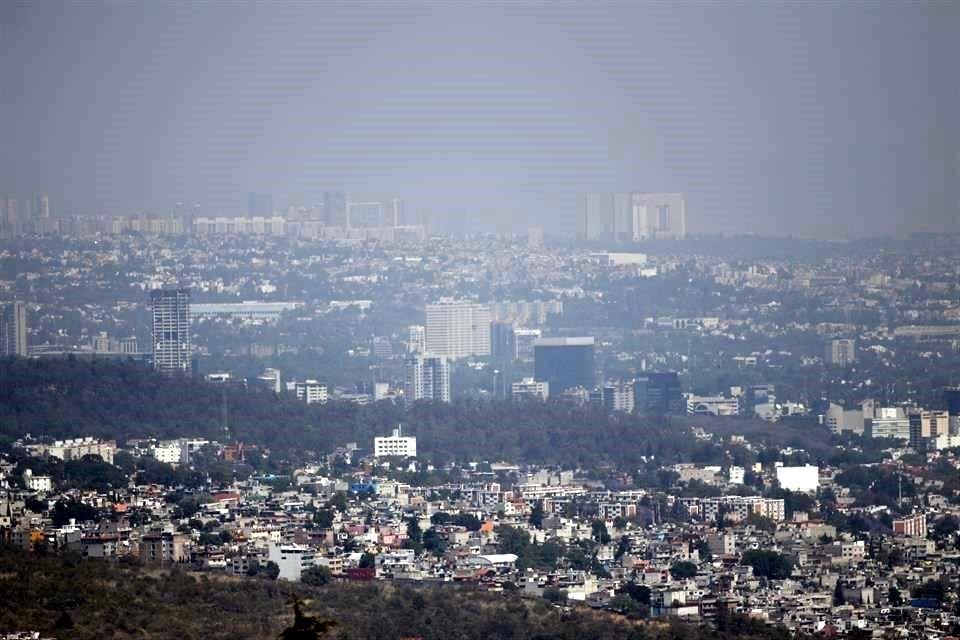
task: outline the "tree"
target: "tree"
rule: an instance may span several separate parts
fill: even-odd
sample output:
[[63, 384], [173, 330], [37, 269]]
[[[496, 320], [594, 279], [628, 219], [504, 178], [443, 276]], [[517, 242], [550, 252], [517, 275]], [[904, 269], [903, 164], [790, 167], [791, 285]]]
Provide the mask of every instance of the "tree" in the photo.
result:
[[261, 574], [271, 580], [275, 580], [279, 577], [280, 570], [279, 566], [273, 561], [268, 561], [261, 572]]
[[375, 568], [375, 555], [365, 552], [361, 556], [358, 565], [359, 568]]
[[847, 603], [846, 602], [841, 581], [837, 580], [834, 591], [833, 596], [833, 606], [841, 606]]
[[543, 598], [553, 603], [559, 603], [567, 601], [567, 592], [554, 587], [549, 587], [544, 589], [543, 594]]
[[347, 511], [348, 505], [346, 492], [338, 491], [331, 498], [327, 503], [327, 507], [331, 507], [342, 513]]
[[544, 510], [542, 501], [538, 501], [534, 503], [529, 519], [530, 525], [538, 529], [542, 528], [544, 516]]
[[594, 520], [591, 526], [592, 532], [592, 536], [594, 539], [602, 544], [606, 544], [610, 542], [611, 538], [609, 534], [605, 523], [600, 520]]
[[697, 550], [701, 561], [708, 562], [712, 561], [713, 555], [709, 545], [706, 541], [701, 538], [698, 538], [692, 547]]
[[640, 603], [648, 605], [650, 604], [651, 592], [650, 588], [645, 585], [638, 584], [633, 582], [628, 582], [622, 587], [621, 592], [627, 595], [631, 598]]
[[327, 566], [317, 565], [309, 568], [301, 574], [301, 582], [310, 586], [320, 587], [328, 584], [332, 578], [332, 574]]
[[320, 529], [330, 529], [334, 522], [334, 512], [329, 509], [317, 509], [314, 514], [313, 518], [313, 522], [316, 527]]
[[888, 591], [888, 600], [891, 606], [897, 607], [902, 606], [903, 602], [902, 595], [900, 591], [895, 585], [891, 585]]
[[759, 530], [768, 532], [772, 532], [776, 531], [777, 525], [773, 519], [754, 513], [751, 513], [747, 519], [747, 523]]
[[431, 526], [423, 535], [423, 547], [429, 552], [441, 557], [446, 548], [446, 544], [444, 540], [439, 534], [435, 528]]
[[749, 550], [742, 555], [741, 560], [741, 564], [747, 566], [752, 566], [755, 576], [773, 579], [784, 579], [790, 576], [793, 568], [793, 562], [785, 555], [773, 551], [763, 550]]
[[630, 541], [628, 537], [624, 535], [620, 537], [615, 555], [615, 558], [618, 559], [630, 551]]
[[670, 566], [670, 573], [673, 578], [678, 580], [691, 578], [696, 576], [697, 568], [695, 564], [685, 561], [679, 561]]
[[415, 516], [412, 516], [406, 520], [406, 527], [408, 539], [406, 547], [415, 550], [418, 554], [423, 548], [422, 538], [423, 534], [419, 523], [419, 519]]
[[647, 607], [625, 594], [615, 596], [610, 601], [608, 607], [610, 610], [628, 615], [633, 615], [642, 617], [646, 617], [648, 611]]

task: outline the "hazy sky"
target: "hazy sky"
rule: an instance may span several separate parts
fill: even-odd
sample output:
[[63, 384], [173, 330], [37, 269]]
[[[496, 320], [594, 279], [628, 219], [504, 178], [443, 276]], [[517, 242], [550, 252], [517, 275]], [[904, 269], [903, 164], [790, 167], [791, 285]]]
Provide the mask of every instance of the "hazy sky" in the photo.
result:
[[578, 195], [591, 190], [685, 191], [691, 231], [748, 231], [826, 236], [860, 235], [957, 226], [960, 165], [960, 4], [856, 2], [646, 4], [405, 2], [281, 5], [276, 3], [100, 2], [14, 4], [0, 3], [0, 121], [2, 125], [0, 192], [48, 191], [55, 213], [169, 211], [177, 200], [200, 202], [205, 213], [243, 213], [248, 191], [272, 191], [278, 204], [317, 201], [324, 190], [399, 195], [445, 228], [505, 230], [536, 224], [572, 232], [579, 215]]

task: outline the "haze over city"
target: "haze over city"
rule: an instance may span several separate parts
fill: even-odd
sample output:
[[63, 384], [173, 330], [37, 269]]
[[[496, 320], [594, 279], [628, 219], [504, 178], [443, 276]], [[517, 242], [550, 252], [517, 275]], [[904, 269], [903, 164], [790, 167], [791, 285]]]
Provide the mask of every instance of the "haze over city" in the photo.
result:
[[37, 0], [0, 3], [0, 640], [954, 640], [960, 637], [960, 10], [960, 2], [704, 2], [102, 1]]
[[0, 7], [0, 111], [5, 151], [0, 162], [0, 194], [50, 193], [54, 215], [169, 213], [177, 202], [198, 203], [204, 215], [245, 214], [247, 192], [272, 192], [278, 208], [316, 203], [327, 192], [394, 194], [441, 231], [519, 231], [534, 225], [569, 235], [578, 229], [583, 194], [598, 191], [684, 192], [690, 233], [749, 233], [837, 238], [957, 228], [960, 93], [955, 67], [960, 29], [957, 3], [673, 4], [489, 4], [469, 7], [440, 3], [229, 4], [9, 2]]

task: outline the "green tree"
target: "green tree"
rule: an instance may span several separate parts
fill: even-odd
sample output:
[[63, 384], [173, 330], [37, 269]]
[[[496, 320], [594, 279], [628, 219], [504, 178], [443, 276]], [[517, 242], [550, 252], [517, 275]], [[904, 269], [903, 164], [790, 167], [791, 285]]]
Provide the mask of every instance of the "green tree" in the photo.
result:
[[609, 534], [605, 523], [600, 520], [594, 520], [591, 525], [592, 532], [592, 536], [594, 539], [602, 544], [606, 544], [610, 542], [611, 538]]
[[261, 572], [262, 575], [271, 580], [275, 580], [278, 578], [280, 571], [279, 567], [276, 563], [272, 561], [268, 561]]
[[529, 519], [530, 525], [538, 529], [541, 529], [543, 524], [544, 515], [544, 510], [542, 501], [537, 501], [533, 505]]
[[891, 606], [897, 607], [902, 606], [903, 602], [902, 595], [900, 591], [895, 585], [891, 585], [888, 591], [888, 600]]
[[313, 520], [314, 526], [320, 529], [330, 529], [333, 525], [335, 516], [332, 510], [324, 508], [325, 509], [317, 509], [314, 513]]
[[744, 553], [741, 558], [741, 564], [747, 566], [752, 566], [755, 576], [776, 579], [783, 579], [789, 577], [792, 571], [793, 563], [786, 555], [778, 553], [774, 551], [762, 550], [749, 550]]
[[675, 579], [688, 579], [697, 575], [697, 568], [695, 564], [687, 561], [681, 561], [673, 564], [670, 568], [671, 576]]
[[332, 577], [330, 570], [325, 566], [317, 565], [309, 568], [301, 574], [301, 582], [308, 585], [317, 587], [326, 585], [331, 581]]

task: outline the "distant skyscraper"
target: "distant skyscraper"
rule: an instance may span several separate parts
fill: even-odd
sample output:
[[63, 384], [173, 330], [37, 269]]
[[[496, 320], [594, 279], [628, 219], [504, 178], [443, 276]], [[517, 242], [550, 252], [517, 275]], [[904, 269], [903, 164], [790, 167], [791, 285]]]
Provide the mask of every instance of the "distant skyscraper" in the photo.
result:
[[26, 305], [21, 302], [12, 302], [5, 305], [0, 310], [0, 355], [7, 356], [19, 356], [24, 357], [28, 356], [27, 337], [27, 328]]
[[10, 231], [14, 230], [18, 222], [18, 206], [17, 199], [12, 197], [5, 197], [0, 203], [0, 227], [4, 227]]
[[593, 337], [573, 337], [571, 338], [542, 338], [534, 341], [534, 367], [536, 380], [548, 382], [551, 393], [558, 394], [564, 390], [573, 387], [583, 387], [591, 390], [595, 383], [595, 341]]
[[686, 218], [685, 199], [683, 193], [593, 193], [585, 195], [581, 235], [585, 240], [625, 242], [652, 239], [683, 239], [686, 234]]
[[856, 341], [853, 339], [834, 339], [829, 342], [826, 349], [826, 357], [827, 361], [830, 365], [842, 367], [847, 367], [853, 364], [856, 359]]
[[508, 322], [501, 322], [495, 321], [490, 324], [490, 338], [491, 354], [494, 359], [503, 362], [511, 362], [516, 359], [516, 343], [513, 324]]
[[248, 217], [264, 217], [268, 218], [274, 216], [274, 203], [272, 193], [256, 192], [250, 192], [248, 195]]
[[365, 228], [380, 227], [385, 225], [386, 209], [383, 202], [373, 199], [366, 199], [362, 201], [347, 201], [347, 217], [348, 225], [352, 228]]
[[427, 354], [413, 356], [408, 359], [405, 369], [405, 387], [404, 391], [406, 402], [410, 403], [420, 400], [428, 400], [440, 402], [451, 402], [450, 379], [450, 366], [445, 357]]
[[490, 311], [488, 305], [448, 300], [442, 300], [438, 303], [426, 305], [427, 322], [426, 326], [427, 352], [453, 359], [457, 359], [472, 356], [490, 356]]
[[49, 195], [45, 194], [37, 194], [33, 197], [31, 214], [34, 219], [45, 219], [50, 217]]
[[663, 372], [661, 373], [647, 373], [637, 378], [633, 383], [634, 403], [634, 412], [643, 415], [656, 415], [681, 414], [685, 412], [679, 379], [676, 372]]
[[632, 235], [632, 240], [661, 239], [683, 239], [686, 234], [686, 219], [685, 196], [681, 193], [631, 193]]
[[189, 375], [192, 369], [191, 360], [192, 353], [190, 327], [190, 294], [188, 289], [159, 289], [151, 292], [154, 369], [166, 374], [180, 373]]
[[346, 194], [342, 192], [326, 192], [323, 196], [323, 221], [326, 226], [348, 226], [347, 219], [347, 201]]
[[612, 240], [614, 236], [614, 212], [613, 195], [609, 193], [590, 193], [585, 196], [584, 205], [582, 235], [585, 240]]

